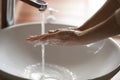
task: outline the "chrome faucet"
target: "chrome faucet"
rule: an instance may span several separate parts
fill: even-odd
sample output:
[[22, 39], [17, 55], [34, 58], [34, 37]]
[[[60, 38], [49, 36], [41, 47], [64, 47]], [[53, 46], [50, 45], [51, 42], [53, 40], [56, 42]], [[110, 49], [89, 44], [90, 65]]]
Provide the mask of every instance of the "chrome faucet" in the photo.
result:
[[[14, 14], [15, 4], [15, 0], [2, 0], [2, 17], [1, 15], [2, 19], [2, 23], [1, 21], [2, 25], [1, 23], [2, 28], [5, 28], [14, 24]], [[37, 8], [41, 11], [45, 11], [47, 7], [47, 3], [41, 0], [21, 0], [21, 1], [26, 3], [32, 6]]]
[[41, 11], [45, 11], [47, 7], [47, 3], [41, 0], [20, 0], [32, 6], [37, 8]]

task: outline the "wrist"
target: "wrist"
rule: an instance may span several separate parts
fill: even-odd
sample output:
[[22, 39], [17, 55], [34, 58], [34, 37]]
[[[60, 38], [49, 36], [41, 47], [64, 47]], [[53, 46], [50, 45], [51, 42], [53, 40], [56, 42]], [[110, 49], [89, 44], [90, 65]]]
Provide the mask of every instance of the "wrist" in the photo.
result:
[[119, 9], [117, 10], [116, 10], [115, 14], [115, 18], [118, 25], [120, 26], [120, 9]]

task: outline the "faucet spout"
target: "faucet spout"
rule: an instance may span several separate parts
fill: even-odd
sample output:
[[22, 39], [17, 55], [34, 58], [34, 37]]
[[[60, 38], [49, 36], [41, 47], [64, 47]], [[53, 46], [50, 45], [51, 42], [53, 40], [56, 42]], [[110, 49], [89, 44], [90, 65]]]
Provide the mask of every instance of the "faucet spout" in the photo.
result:
[[44, 2], [46, 1], [40, 0], [20, 0], [32, 6], [37, 8], [41, 11], [45, 11], [47, 8], [48, 3]]
[[[1, 24], [2, 28], [5, 28], [9, 26], [14, 24], [14, 11], [15, 5], [14, 7], [15, 3], [14, 5], [15, 1], [16, 0], [2, 0], [2, 23]], [[47, 8], [48, 3], [44, 2], [46, 1], [40, 0], [20, 0], [32, 6], [37, 8], [41, 11], [45, 11]]]
[[15, 0], [2, 0], [2, 5], [1, 3], [2, 7], [2, 11], [1, 9], [2, 14], [1, 19], [1, 25], [2, 27], [0, 28], [5, 28], [9, 26], [14, 24], [14, 8], [15, 4], [14, 6]]

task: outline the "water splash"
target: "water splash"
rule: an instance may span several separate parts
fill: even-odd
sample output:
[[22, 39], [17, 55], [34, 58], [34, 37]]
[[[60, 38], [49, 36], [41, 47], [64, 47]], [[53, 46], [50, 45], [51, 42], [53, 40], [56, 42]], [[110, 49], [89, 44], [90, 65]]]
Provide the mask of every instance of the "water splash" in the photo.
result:
[[[69, 71], [69, 70], [62, 67], [57, 66], [55, 65], [51, 65], [45, 64], [45, 44], [44, 44], [40, 41], [36, 41], [34, 42], [33, 43], [34, 47], [37, 47], [35, 46], [41, 45], [42, 60], [42, 62], [40, 65], [39, 63], [34, 65], [27, 66], [24, 71], [24, 76], [33, 80], [76, 80], [75, 74], [73, 77], [73, 73]], [[41, 21], [41, 34], [45, 34], [45, 17], [44, 12], [42, 12], [40, 13]]]
[[37, 63], [37, 64], [27, 66], [25, 69], [23, 74], [24, 76], [33, 80], [76, 80], [76, 76], [69, 70], [63, 67], [55, 65], [47, 64], [45, 64], [46, 68], [45, 67], [44, 77], [41, 75], [43, 75], [42, 72], [42, 64], [41, 63]]
[[86, 45], [86, 47], [87, 47], [91, 50], [89, 51], [95, 54], [99, 53], [100, 51], [101, 50], [102, 50], [106, 42], [106, 40], [101, 40], [103, 41], [100, 41]]

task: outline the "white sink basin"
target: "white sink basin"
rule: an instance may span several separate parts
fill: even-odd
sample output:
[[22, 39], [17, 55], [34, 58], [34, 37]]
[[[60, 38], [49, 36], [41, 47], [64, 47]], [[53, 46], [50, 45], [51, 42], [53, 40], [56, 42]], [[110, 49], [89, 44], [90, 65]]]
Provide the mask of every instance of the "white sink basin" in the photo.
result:
[[[113, 39], [107, 39], [105, 44], [103, 48], [96, 54], [90, 52], [90, 49], [84, 46], [61, 46], [46, 46], [46, 62], [50, 64], [56, 64], [54, 65], [62, 66], [68, 69], [74, 73], [76, 75], [78, 79], [76, 80], [85, 80], [92, 79], [103, 76], [111, 72], [117, 68], [119, 66], [120, 62], [120, 49], [119, 47]], [[40, 24], [36, 23], [32, 23], [30, 24], [24, 24], [10, 27], [6, 29], [0, 31], [0, 73], [1, 75], [13, 80], [25, 80], [25, 79], [22, 75], [23, 72], [25, 67], [29, 65], [34, 64], [41, 62], [41, 58], [40, 47], [34, 48], [31, 44], [27, 43], [25, 39], [30, 35], [33, 35], [40, 34]], [[46, 24], [46, 31], [50, 29], [54, 29], [64, 27], [69, 27], [69, 25], [53, 24]]]

